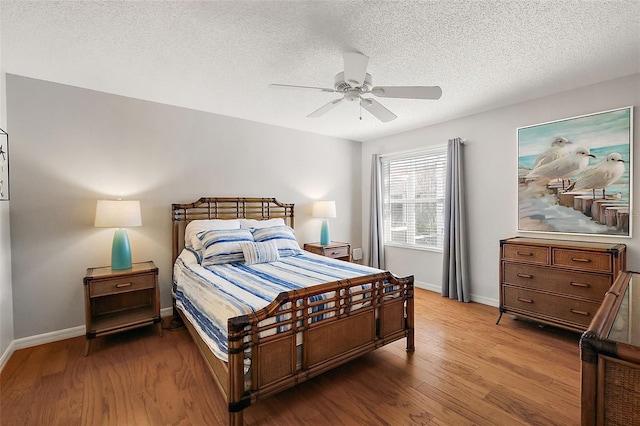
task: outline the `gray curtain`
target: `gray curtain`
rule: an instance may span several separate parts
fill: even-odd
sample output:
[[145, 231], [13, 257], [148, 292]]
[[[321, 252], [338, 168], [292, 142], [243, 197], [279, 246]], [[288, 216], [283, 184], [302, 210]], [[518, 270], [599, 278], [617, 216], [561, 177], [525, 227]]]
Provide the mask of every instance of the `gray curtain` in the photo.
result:
[[463, 177], [463, 143], [459, 137], [448, 141], [447, 162], [444, 227], [443, 261], [442, 288], [442, 296], [452, 299], [457, 299], [462, 302], [470, 302], [470, 284], [468, 274], [468, 248], [466, 236], [466, 225]]
[[383, 216], [382, 183], [381, 163], [379, 154], [373, 154], [372, 158], [371, 173], [371, 207], [369, 257], [369, 265], [376, 268], [385, 269], [384, 252], [384, 244], [383, 231], [384, 227]]

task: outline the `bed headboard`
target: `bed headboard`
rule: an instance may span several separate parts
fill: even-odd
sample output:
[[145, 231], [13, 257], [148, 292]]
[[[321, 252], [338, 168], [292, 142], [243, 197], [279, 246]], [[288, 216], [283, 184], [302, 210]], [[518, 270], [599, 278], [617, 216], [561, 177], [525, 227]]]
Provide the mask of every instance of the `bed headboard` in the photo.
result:
[[194, 202], [185, 204], [172, 204], [173, 240], [173, 262], [184, 248], [184, 231], [187, 224], [192, 220], [215, 219], [232, 219], [241, 218], [262, 220], [282, 217], [287, 225], [294, 227], [294, 204], [281, 203], [274, 198], [251, 198], [229, 197], [203, 197]]

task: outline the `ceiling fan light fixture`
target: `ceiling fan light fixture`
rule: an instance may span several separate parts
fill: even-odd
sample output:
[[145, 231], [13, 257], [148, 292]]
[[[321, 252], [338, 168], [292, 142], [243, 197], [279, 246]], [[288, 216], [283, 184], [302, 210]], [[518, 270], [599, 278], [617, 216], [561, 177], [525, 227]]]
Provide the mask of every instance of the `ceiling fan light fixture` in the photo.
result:
[[325, 92], [341, 93], [343, 97], [329, 102], [307, 116], [311, 118], [320, 117], [344, 100], [351, 102], [359, 101], [361, 106], [382, 122], [390, 122], [398, 117], [377, 101], [373, 99], [362, 98], [362, 95], [371, 94], [377, 97], [412, 99], [430, 99], [435, 100], [440, 98], [442, 94], [441, 88], [437, 86], [385, 86], [373, 87], [371, 75], [366, 72], [369, 57], [359, 52], [345, 52], [343, 56], [344, 60], [344, 71], [334, 75], [334, 89], [309, 86], [303, 86], [279, 84], [273, 84], [269, 87], [282, 88], [293, 88], [319, 90]]

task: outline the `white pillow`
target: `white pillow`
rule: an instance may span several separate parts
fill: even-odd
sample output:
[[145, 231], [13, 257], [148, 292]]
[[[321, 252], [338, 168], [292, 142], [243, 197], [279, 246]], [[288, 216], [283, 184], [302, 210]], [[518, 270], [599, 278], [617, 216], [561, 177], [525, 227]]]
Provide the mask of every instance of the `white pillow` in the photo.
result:
[[257, 229], [268, 228], [278, 226], [285, 226], [284, 218], [274, 218], [272, 219], [263, 220], [247, 219], [240, 219], [240, 228], [250, 228]]
[[198, 238], [199, 234], [211, 230], [219, 230], [240, 229], [240, 222], [236, 219], [225, 220], [219, 219], [212, 219], [210, 220], [194, 220], [188, 223], [185, 229], [185, 247], [190, 247], [196, 250], [202, 250], [202, 240]]

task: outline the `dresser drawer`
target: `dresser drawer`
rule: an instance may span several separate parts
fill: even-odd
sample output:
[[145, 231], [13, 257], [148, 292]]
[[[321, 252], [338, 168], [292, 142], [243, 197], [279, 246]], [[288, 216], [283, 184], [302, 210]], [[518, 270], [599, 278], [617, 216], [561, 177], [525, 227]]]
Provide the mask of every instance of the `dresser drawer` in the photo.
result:
[[327, 257], [336, 258], [346, 257], [349, 256], [349, 247], [347, 246], [342, 246], [340, 247], [333, 247], [324, 249], [324, 251], [323, 255]]
[[124, 277], [118, 277], [100, 280], [93, 280], [90, 284], [90, 297], [94, 297], [145, 289], [150, 288], [155, 288], [154, 275], [150, 274], [142, 275]]
[[578, 269], [611, 273], [616, 271], [612, 271], [612, 257], [609, 253], [590, 252], [575, 250], [552, 248], [552, 264], [557, 266], [570, 267]]
[[601, 301], [612, 284], [612, 276], [592, 273], [578, 272], [555, 269], [550, 269], [547, 267], [509, 263], [504, 263], [503, 283], [535, 289]]
[[545, 247], [531, 246], [512, 244], [507, 244], [503, 246], [503, 257], [504, 259], [521, 261], [522, 262], [542, 264], [548, 264], [548, 258], [549, 248]]
[[503, 296], [504, 306], [513, 310], [523, 311], [525, 313], [531, 313], [537, 316], [549, 317], [550, 320], [559, 320], [577, 324], [584, 327], [588, 327], [595, 314], [600, 306], [599, 302], [591, 302], [558, 295], [547, 294], [516, 287], [507, 286], [503, 286]]

